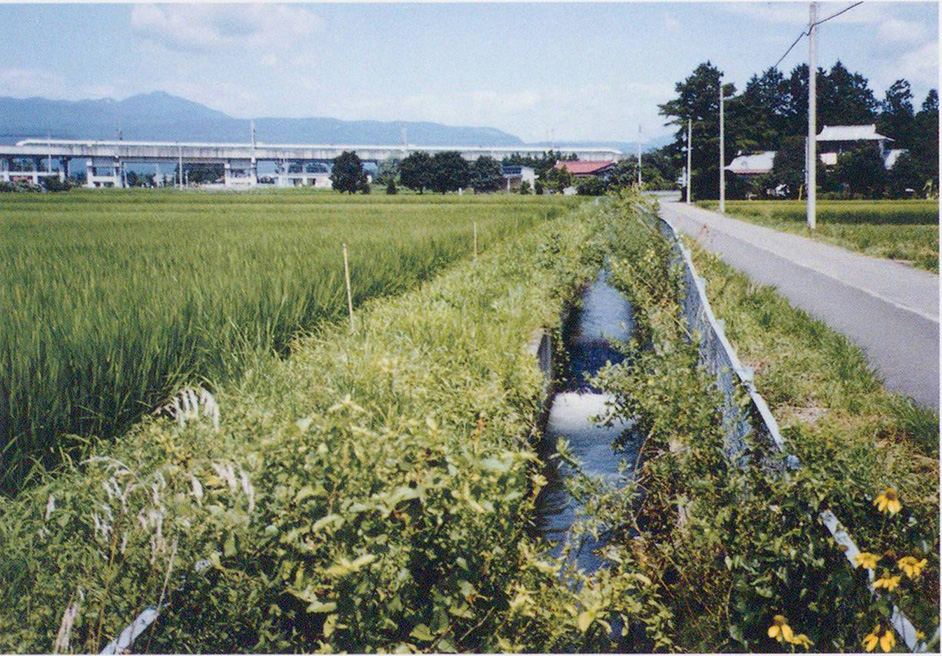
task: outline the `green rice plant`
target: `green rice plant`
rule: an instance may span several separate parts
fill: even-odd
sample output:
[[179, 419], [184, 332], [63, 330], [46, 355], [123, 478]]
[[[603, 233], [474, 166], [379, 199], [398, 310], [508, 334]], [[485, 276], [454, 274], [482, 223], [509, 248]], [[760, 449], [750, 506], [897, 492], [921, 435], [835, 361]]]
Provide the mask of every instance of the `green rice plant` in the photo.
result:
[[559, 213], [574, 202], [560, 197], [355, 197], [299, 191], [248, 194], [129, 191], [109, 193], [83, 192], [6, 199], [0, 211], [0, 256], [5, 262], [0, 291], [0, 488], [9, 494], [25, 486], [34, 464], [46, 469], [97, 438], [111, 438], [185, 382], [201, 382], [210, 387], [233, 378], [271, 351], [283, 353], [292, 336], [346, 314], [341, 242], [350, 248], [354, 307], [369, 299], [403, 292], [471, 252], [475, 222], [481, 249]]
[[662, 608], [639, 576], [601, 572], [590, 582], [540, 555], [545, 547], [531, 537], [530, 526], [541, 482], [532, 438], [546, 382], [526, 344], [536, 330], [560, 330], [561, 310], [601, 265], [600, 238], [619, 226], [597, 226], [585, 208], [507, 240], [400, 297], [372, 299], [361, 308], [355, 333], [341, 323], [325, 323], [292, 345], [290, 358], [264, 357], [216, 391], [220, 427], [206, 417], [180, 425], [171, 419], [147, 417], [114, 444], [96, 444], [83, 466], [70, 465], [0, 506], [0, 581], [0, 651], [41, 653], [58, 644], [79, 652], [97, 652], [147, 606], [168, 601], [156, 623], [134, 643], [134, 652], [368, 652], [614, 651], [612, 620], [627, 625], [644, 617], [656, 628]]

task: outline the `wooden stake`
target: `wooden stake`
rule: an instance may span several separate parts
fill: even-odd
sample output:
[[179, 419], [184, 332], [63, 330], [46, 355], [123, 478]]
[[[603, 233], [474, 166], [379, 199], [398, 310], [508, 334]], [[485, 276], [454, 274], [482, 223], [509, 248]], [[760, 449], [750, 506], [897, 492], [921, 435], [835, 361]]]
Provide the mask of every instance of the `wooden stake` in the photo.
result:
[[477, 226], [476, 221], [473, 224], [474, 246], [474, 259], [477, 259], [478, 248]]
[[350, 327], [351, 333], [354, 329], [354, 320], [352, 300], [352, 293], [349, 269], [348, 253], [346, 243], [342, 244], [343, 252], [345, 278], [347, 295], [349, 317], [350, 323]]

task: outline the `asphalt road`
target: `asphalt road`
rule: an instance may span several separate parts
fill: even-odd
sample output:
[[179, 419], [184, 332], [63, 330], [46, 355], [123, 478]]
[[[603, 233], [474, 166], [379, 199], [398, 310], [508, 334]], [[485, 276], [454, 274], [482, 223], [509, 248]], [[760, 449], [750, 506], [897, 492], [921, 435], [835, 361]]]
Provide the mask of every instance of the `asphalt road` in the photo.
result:
[[939, 410], [939, 276], [898, 263], [855, 253], [796, 235], [787, 234], [667, 199], [660, 198], [661, 214], [679, 230], [698, 239], [707, 249], [762, 284], [773, 285], [792, 304], [844, 334], [861, 346], [889, 389], [907, 394], [921, 405]]

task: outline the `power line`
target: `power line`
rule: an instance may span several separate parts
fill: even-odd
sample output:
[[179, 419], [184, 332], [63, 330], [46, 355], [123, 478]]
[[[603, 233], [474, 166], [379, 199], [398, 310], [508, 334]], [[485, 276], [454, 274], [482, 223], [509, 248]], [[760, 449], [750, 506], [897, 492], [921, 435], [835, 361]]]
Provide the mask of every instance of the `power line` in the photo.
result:
[[816, 26], [828, 21], [862, 4], [863, 4], [863, 0], [856, 2], [842, 10], [828, 17], [812, 24]]
[[[809, 28], [809, 30], [814, 27], [822, 24], [845, 13], [850, 10], [864, 3], [861, 0], [821, 20], [814, 22]], [[779, 65], [804, 36], [808, 36], [810, 32], [808, 31], [802, 31], [784, 53], [772, 67], [776, 69]]]

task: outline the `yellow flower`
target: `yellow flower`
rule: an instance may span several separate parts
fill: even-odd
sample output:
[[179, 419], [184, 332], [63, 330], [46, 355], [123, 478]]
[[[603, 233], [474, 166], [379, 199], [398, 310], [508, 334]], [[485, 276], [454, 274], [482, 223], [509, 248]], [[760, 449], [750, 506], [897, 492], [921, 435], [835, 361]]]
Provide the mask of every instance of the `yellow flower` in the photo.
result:
[[855, 557], [856, 567], [864, 567], [867, 569], [874, 569], [880, 557], [875, 554], [867, 552], [861, 552]]
[[773, 625], [768, 628], [768, 636], [780, 642], [785, 641], [792, 642], [793, 636], [793, 631], [787, 623], [787, 619], [781, 615], [776, 615], [773, 619]]
[[813, 645], [812, 641], [804, 634], [799, 634], [789, 641], [793, 644], [801, 646], [807, 649]]
[[892, 515], [898, 513], [901, 509], [901, 504], [896, 490], [892, 488], [887, 488], [882, 494], [878, 495], [874, 501], [874, 505], [877, 506], [880, 512], [887, 512]]
[[924, 559], [917, 561], [913, 556], [906, 556], [898, 561], [898, 566], [909, 578], [914, 579], [920, 575], [928, 560]]
[[884, 574], [880, 579], [876, 580], [873, 584], [874, 588], [883, 588], [890, 592], [898, 587], [901, 577], [899, 576], [889, 576], [888, 574]]
[[891, 630], [887, 629], [883, 636], [881, 637], [879, 642], [882, 650], [887, 654], [896, 644], [896, 640]]
[[872, 632], [864, 637], [862, 643], [865, 648], [867, 652], [872, 652], [879, 642], [878, 633], [879, 635], [880, 626], [878, 625], [874, 627]]

